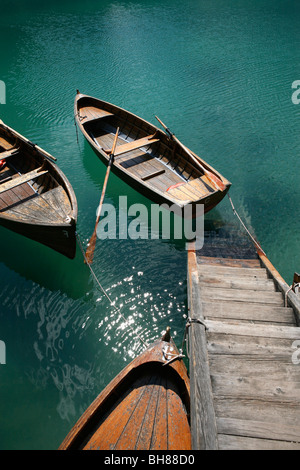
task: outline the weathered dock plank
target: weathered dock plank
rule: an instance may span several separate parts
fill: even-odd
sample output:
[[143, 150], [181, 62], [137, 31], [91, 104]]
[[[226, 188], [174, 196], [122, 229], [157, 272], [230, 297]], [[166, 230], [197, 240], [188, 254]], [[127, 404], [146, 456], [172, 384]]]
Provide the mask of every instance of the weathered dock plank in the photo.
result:
[[[189, 313], [192, 320], [189, 328], [192, 413], [191, 422], [194, 449], [208, 449], [207, 442], [203, 435], [214, 435], [214, 449], [276, 450], [300, 450], [300, 365], [292, 359], [300, 339], [300, 299], [289, 287], [265, 257], [235, 236], [217, 236], [215, 240], [210, 233], [207, 246], [197, 253], [191, 245], [188, 257], [188, 289]], [[209, 409], [209, 418], [205, 415]], [[204, 410], [208, 401], [209, 407]]]
[[189, 310], [192, 312], [191, 317], [191, 321], [200, 319], [200, 323], [196, 322], [194, 323], [190, 333], [191, 336], [190, 341], [191, 345], [190, 358], [190, 378], [191, 394], [194, 398], [191, 402], [192, 440], [192, 447], [199, 450], [205, 449], [210, 450], [214, 450], [218, 449], [217, 429], [210, 378], [208, 358], [206, 343], [205, 327], [201, 322], [203, 319], [200, 300], [198, 296], [198, 283], [197, 268], [194, 264], [194, 258], [189, 259], [191, 268], [188, 273], [189, 277], [188, 286], [189, 284]]
[[255, 278], [251, 279], [247, 278], [243, 279], [243, 277], [235, 276], [224, 276], [216, 275], [204, 274], [200, 272], [199, 277], [201, 284], [201, 288], [208, 287], [238, 289], [261, 291], [275, 291], [275, 286], [273, 280]]
[[263, 292], [255, 290], [250, 289], [246, 290], [230, 289], [217, 288], [204, 286], [202, 290], [202, 299], [217, 300], [228, 300], [234, 302], [246, 302], [266, 304], [273, 304], [279, 306], [284, 306], [284, 300], [280, 292]]
[[[281, 339], [300, 340], [300, 327], [294, 327], [278, 325], [270, 325], [246, 324], [244, 323], [242, 324], [238, 322], [235, 323], [205, 320], [205, 324], [208, 332], [213, 333], [234, 335], [256, 337], [277, 338]], [[300, 370], [299, 373], [300, 376]]]
[[210, 369], [212, 374], [229, 374], [232, 376], [236, 376], [241, 379], [244, 377], [250, 378], [254, 377], [255, 378], [268, 375], [271, 380], [274, 377], [279, 380], [298, 382], [300, 382], [300, 375], [297, 367], [294, 366], [290, 360], [289, 362], [283, 361], [271, 361], [260, 359], [253, 357], [244, 357], [225, 355], [215, 355], [210, 358]]
[[263, 439], [257, 439], [253, 438], [236, 436], [228, 435], [224, 435], [220, 434], [219, 437], [220, 447], [219, 445], [219, 450], [279, 450], [299, 450], [299, 444], [294, 442], [286, 441], [282, 441]]
[[279, 307], [254, 303], [230, 303], [226, 301], [213, 301], [209, 300], [202, 302], [203, 315], [207, 318], [211, 318], [229, 320], [254, 321], [252, 322], [281, 323], [293, 325], [295, 324], [293, 308]]
[[[268, 374], [259, 378], [247, 376], [245, 371], [244, 376], [239, 376], [227, 374], [214, 374], [212, 370], [210, 376], [212, 385], [213, 395], [218, 396], [236, 397], [237, 399], [244, 398], [256, 400], [277, 401], [288, 403], [293, 403], [299, 399], [300, 385], [300, 381], [287, 381], [280, 377], [270, 378]], [[300, 434], [299, 437], [299, 443], [300, 441]]]
[[249, 356], [250, 357], [255, 356], [258, 358], [266, 359], [270, 361], [279, 360], [291, 360], [292, 356], [295, 351], [293, 347], [293, 341], [290, 339], [284, 339], [260, 337], [248, 336], [229, 335], [208, 333], [207, 336], [207, 347], [209, 355], [217, 354]]
[[250, 279], [255, 278], [263, 278], [268, 279], [267, 273], [266, 269], [255, 268], [251, 268], [251, 270], [248, 268], [232, 266], [228, 266], [220, 265], [221, 266], [213, 265], [209, 265], [199, 264], [199, 271], [203, 274], [207, 273], [211, 275], [214, 275], [219, 277], [228, 276], [232, 277], [233, 276], [241, 278], [243, 275]]
[[[263, 439], [268, 435], [268, 439], [280, 441], [294, 441], [299, 439], [300, 427], [293, 425], [285, 425], [282, 421], [280, 426], [276, 426], [274, 422], [265, 422], [252, 419], [248, 420], [232, 418], [217, 418], [219, 434], [225, 434]], [[300, 444], [298, 444], [298, 449], [300, 449]]]

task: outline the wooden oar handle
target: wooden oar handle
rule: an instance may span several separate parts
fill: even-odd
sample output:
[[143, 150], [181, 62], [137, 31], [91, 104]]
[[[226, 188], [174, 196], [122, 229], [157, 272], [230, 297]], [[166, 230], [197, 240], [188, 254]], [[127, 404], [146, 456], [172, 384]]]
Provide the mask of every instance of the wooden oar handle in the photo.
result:
[[119, 128], [118, 126], [114, 140], [112, 150], [110, 154], [110, 157], [107, 169], [101, 195], [99, 206], [97, 213], [96, 223], [95, 226], [94, 231], [90, 240], [88, 244], [87, 249], [85, 255], [85, 262], [90, 265], [93, 261], [94, 253], [97, 237], [97, 227], [100, 220], [101, 212], [105, 195], [108, 180], [110, 172], [111, 167], [113, 163], [114, 153], [119, 133]]
[[166, 125], [156, 116], [155, 117], [166, 131], [172, 139], [174, 136], [174, 135]]
[[115, 150], [116, 146], [119, 133], [119, 128], [118, 126], [114, 140], [112, 149], [111, 154], [112, 155], [114, 155]]
[[107, 170], [104, 182], [100, 201], [99, 206], [97, 218], [96, 222], [96, 226], [97, 226], [100, 219], [102, 207], [106, 190], [108, 179], [113, 161], [114, 153], [119, 133], [119, 128], [118, 126], [116, 133], [113, 144], [112, 150], [111, 152]]
[[57, 158], [53, 156], [47, 152], [43, 149], [36, 145], [34, 145], [36, 149], [40, 152], [44, 154], [44, 156], [50, 159], [55, 162], [57, 161]]
[[179, 144], [184, 151], [188, 154], [191, 159], [201, 170], [209, 179], [216, 189], [221, 190], [223, 191], [226, 187], [226, 186], [221, 180], [221, 179], [210, 171], [205, 168], [200, 161], [201, 160], [197, 157], [178, 139], [177, 138], [166, 126], [157, 116], [155, 116], [156, 118], [160, 123], [166, 130], [172, 139]]

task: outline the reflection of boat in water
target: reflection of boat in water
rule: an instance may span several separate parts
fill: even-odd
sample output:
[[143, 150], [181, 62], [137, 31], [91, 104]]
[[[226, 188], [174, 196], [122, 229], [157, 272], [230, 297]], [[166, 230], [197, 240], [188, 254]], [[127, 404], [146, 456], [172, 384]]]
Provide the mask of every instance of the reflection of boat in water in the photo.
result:
[[167, 330], [166, 336], [154, 343], [135, 359], [119, 374], [113, 380], [100, 394], [81, 417], [60, 446], [60, 450], [174, 450], [191, 450], [191, 436], [189, 420], [190, 394], [189, 380], [186, 368]]
[[73, 190], [69, 182], [63, 173], [55, 164], [50, 161], [53, 157], [7, 126], [1, 120], [0, 125], [0, 224], [9, 229], [47, 246], [70, 258], [74, 258], [76, 251], [76, 239], [75, 234], [77, 218], [77, 201]]

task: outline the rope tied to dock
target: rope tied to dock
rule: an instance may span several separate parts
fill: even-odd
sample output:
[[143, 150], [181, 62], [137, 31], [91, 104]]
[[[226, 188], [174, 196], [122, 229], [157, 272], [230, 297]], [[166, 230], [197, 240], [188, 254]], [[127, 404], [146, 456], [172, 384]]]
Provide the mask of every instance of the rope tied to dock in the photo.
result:
[[96, 283], [100, 289], [101, 291], [110, 303], [111, 307], [113, 307], [122, 318], [123, 320], [129, 327], [133, 333], [144, 345], [147, 349], [150, 345], [134, 330], [129, 322], [118, 307], [116, 306], [101, 284], [96, 275], [93, 269], [90, 264], [86, 258], [86, 255], [80, 238], [78, 233], [76, 231], [76, 237], [78, 241], [79, 246], [87, 265], [88, 266], [93, 277]]
[[188, 338], [188, 330], [193, 323], [197, 323], [203, 326], [204, 326], [205, 330], [208, 330], [208, 327], [205, 322], [206, 321], [196, 318], [187, 317], [187, 320], [184, 331], [182, 345], [181, 349], [179, 350], [182, 355], [182, 353], [184, 348], [184, 344], [186, 344], [186, 354], [189, 359], [190, 357], [189, 345]]
[[208, 328], [204, 320], [199, 319], [195, 318], [188, 317], [188, 320], [186, 324], [186, 328], [190, 327], [192, 323], [196, 323], [200, 324], [205, 327], [205, 330], [208, 330]]
[[255, 239], [246, 226], [239, 215], [235, 208], [229, 193], [227, 193], [233, 212], [237, 217], [243, 227], [256, 247], [262, 254], [266, 256], [266, 253], [265, 253], [260, 245]]
[[298, 283], [293, 283], [285, 293], [284, 305], [285, 307], [289, 306], [287, 304], [287, 300], [289, 292], [290, 292], [292, 289], [295, 293], [297, 288], [300, 288], [300, 282]]

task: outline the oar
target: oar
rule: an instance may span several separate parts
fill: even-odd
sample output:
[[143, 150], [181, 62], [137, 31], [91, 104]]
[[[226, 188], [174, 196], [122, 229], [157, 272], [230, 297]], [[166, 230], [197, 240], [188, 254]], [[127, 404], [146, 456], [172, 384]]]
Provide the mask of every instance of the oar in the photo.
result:
[[87, 246], [85, 257], [85, 263], [92, 264], [93, 260], [95, 247], [97, 238], [97, 229], [101, 215], [101, 211], [106, 190], [108, 179], [110, 172], [111, 167], [113, 163], [115, 149], [119, 132], [119, 128], [118, 128], [114, 139], [113, 146], [111, 152], [107, 170], [102, 191], [96, 222], [95, 226], [94, 231]]
[[25, 141], [26, 142], [31, 145], [44, 155], [45, 157], [55, 162], [57, 161], [56, 157], [53, 156], [38, 146], [34, 144], [25, 137], [20, 134], [16, 131], [10, 127], [8, 126], [0, 119], [0, 125], [7, 129], [8, 130], [13, 134], [20, 139]]
[[200, 167], [206, 176], [211, 182], [216, 189], [223, 191], [226, 189], [226, 185], [214, 174], [210, 171], [208, 170], [201, 164], [199, 159], [190, 152], [188, 148], [181, 143], [177, 138], [157, 116], [155, 116], [156, 118], [172, 139], [178, 143], [186, 152], [198, 167]]

